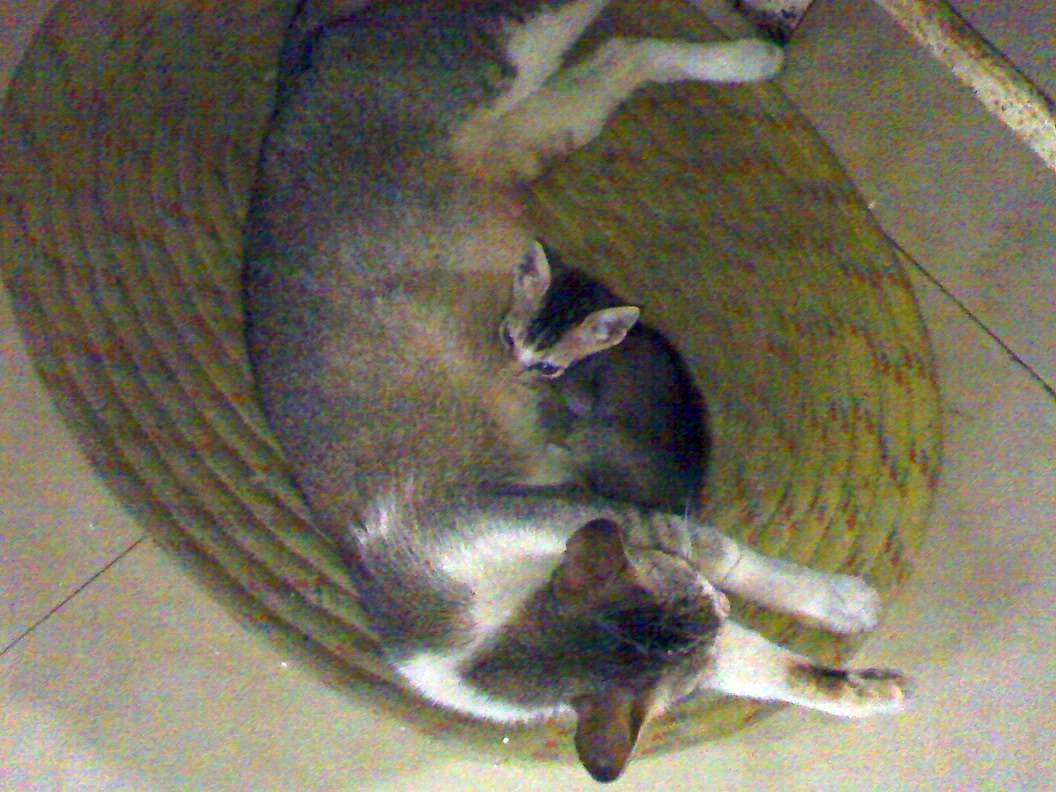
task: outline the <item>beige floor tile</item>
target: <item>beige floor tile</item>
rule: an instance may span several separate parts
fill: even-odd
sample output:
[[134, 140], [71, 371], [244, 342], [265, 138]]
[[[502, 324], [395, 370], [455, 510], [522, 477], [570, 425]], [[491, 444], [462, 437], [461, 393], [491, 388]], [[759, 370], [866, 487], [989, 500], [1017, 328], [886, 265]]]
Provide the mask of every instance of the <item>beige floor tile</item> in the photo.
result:
[[151, 542], [143, 543], [0, 660], [0, 789], [265, 790], [365, 789], [374, 777], [394, 776], [428, 762], [430, 743], [321, 682], [315, 674], [285, 657], [259, 635], [236, 622]]
[[0, 641], [1, 651], [139, 538], [143, 532], [103, 487], [59, 418], [30, 363], [17, 332], [6, 291], [0, 290], [0, 435]]

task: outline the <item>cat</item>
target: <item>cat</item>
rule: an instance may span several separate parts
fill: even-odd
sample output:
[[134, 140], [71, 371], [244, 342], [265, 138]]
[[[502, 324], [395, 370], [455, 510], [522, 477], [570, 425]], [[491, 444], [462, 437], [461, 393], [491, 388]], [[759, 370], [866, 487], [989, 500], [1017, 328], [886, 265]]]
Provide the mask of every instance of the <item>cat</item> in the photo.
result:
[[[595, 779], [608, 782], [623, 773], [644, 722], [700, 689], [795, 703], [851, 717], [900, 708], [906, 683], [897, 672], [830, 670], [780, 647], [727, 618], [727, 592], [838, 632], [853, 633], [876, 626], [878, 594], [860, 578], [825, 574], [755, 553], [694, 519], [555, 485], [574, 479], [565, 459], [552, 453], [531, 389], [518, 385], [494, 330], [508, 298], [510, 270], [532, 249], [533, 229], [526, 227], [517, 185], [538, 175], [551, 160], [591, 141], [621, 102], [641, 85], [689, 80], [738, 82], [765, 79], [779, 70], [783, 52], [760, 40], [700, 44], [614, 38], [577, 64], [561, 68], [565, 52], [604, 8], [607, 0], [428, 0], [380, 2], [286, 44], [280, 99], [263, 144], [246, 223], [244, 280], [247, 344], [263, 408], [315, 518], [350, 567], [364, 613], [388, 661], [410, 691], [441, 707], [502, 723], [575, 716], [575, 745], [582, 764]], [[494, 492], [480, 483], [497, 477], [521, 485], [519, 494]], [[301, 13], [323, 13], [309, 0]]]
[[542, 424], [569, 453], [573, 467], [586, 486], [603, 495], [677, 512], [686, 511], [698, 499], [710, 446], [702, 398], [678, 352], [661, 333], [639, 321], [640, 308], [628, 305], [600, 282], [564, 265], [538, 242], [515, 268], [509, 310], [500, 325], [500, 339], [522, 370], [538, 384]]

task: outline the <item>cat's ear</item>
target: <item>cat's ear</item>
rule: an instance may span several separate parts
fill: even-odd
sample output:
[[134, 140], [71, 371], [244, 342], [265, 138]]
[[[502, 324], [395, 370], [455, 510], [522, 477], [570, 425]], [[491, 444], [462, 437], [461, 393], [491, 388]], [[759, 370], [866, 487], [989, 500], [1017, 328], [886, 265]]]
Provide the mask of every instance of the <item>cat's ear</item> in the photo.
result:
[[533, 240], [524, 256], [517, 264], [514, 272], [513, 291], [514, 307], [533, 313], [541, 302], [551, 283], [551, 270], [546, 252], [540, 242]]
[[619, 524], [607, 519], [595, 519], [580, 527], [567, 541], [564, 557], [556, 584], [556, 593], [567, 601], [586, 604], [610, 581], [630, 568], [621, 531]]
[[580, 761], [594, 779], [600, 782], [612, 782], [621, 775], [632, 755], [642, 726], [648, 715], [652, 698], [652, 691], [639, 692], [617, 685], [611, 685], [600, 693], [580, 697], [571, 701], [577, 715], [575, 745]]
[[638, 320], [641, 310], [633, 306], [619, 306], [593, 312], [584, 319], [572, 332], [569, 337], [569, 344], [573, 347], [575, 360], [599, 352], [619, 344]]

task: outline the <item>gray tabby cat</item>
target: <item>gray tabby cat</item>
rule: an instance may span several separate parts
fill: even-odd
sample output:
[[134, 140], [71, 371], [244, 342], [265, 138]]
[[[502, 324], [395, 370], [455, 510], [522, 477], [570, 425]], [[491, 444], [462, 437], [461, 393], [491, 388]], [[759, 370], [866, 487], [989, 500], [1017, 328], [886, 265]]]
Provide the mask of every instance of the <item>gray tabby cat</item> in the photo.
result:
[[587, 486], [603, 495], [680, 513], [692, 511], [703, 482], [710, 445], [703, 400], [677, 350], [661, 333], [639, 321], [640, 308], [629, 305], [600, 282], [564, 265], [539, 243], [515, 268], [509, 309], [500, 326], [500, 339], [540, 394], [540, 419], [554, 442], [569, 452], [570, 464]]
[[[502, 723], [575, 715], [578, 756], [595, 779], [612, 780], [623, 771], [646, 719], [702, 688], [801, 704], [848, 717], [899, 709], [905, 694], [898, 673], [823, 668], [728, 620], [724, 590], [844, 634], [869, 629], [877, 622], [878, 597], [861, 579], [823, 574], [759, 555], [694, 521], [649, 508], [555, 488], [575, 477], [546, 440], [531, 389], [519, 387], [495, 338], [514, 265], [532, 250], [532, 232], [523, 225], [516, 184], [537, 175], [546, 162], [592, 140], [615, 107], [640, 85], [684, 80], [747, 81], [772, 76], [782, 63], [779, 49], [759, 41], [704, 44], [614, 38], [578, 65], [560, 69], [564, 53], [607, 3], [601, 0], [547, 3], [538, 0], [419, 0], [374, 3], [360, 14], [289, 42], [279, 106], [261, 155], [259, 175], [247, 222], [245, 282], [249, 348], [264, 407], [321, 527], [329, 532], [352, 568], [364, 610], [407, 687], [440, 706]], [[523, 495], [503, 494], [481, 484], [499, 479], [519, 486]]]

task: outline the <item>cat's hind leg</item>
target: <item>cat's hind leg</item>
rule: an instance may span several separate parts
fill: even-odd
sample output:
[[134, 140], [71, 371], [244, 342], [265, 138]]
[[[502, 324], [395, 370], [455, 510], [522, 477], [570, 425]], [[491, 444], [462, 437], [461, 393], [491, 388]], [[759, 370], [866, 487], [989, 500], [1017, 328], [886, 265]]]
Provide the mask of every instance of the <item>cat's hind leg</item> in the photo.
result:
[[901, 710], [912, 692], [909, 678], [897, 671], [882, 669], [846, 669], [823, 666], [774, 644], [749, 629], [728, 621], [724, 625], [715, 645], [715, 661], [704, 683], [709, 688], [732, 695], [764, 700], [785, 702], [807, 707], [842, 717], [860, 717]]
[[453, 136], [454, 151], [468, 171], [488, 181], [505, 182], [529, 180], [539, 175], [548, 162], [594, 140], [617, 107], [635, 91], [646, 84], [686, 81], [747, 82], [762, 80], [777, 74], [783, 62], [783, 51], [776, 45], [757, 39], [712, 43], [698, 43], [619, 38], [610, 40], [585, 61], [558, 73], [538, 89], [474, 114]]

